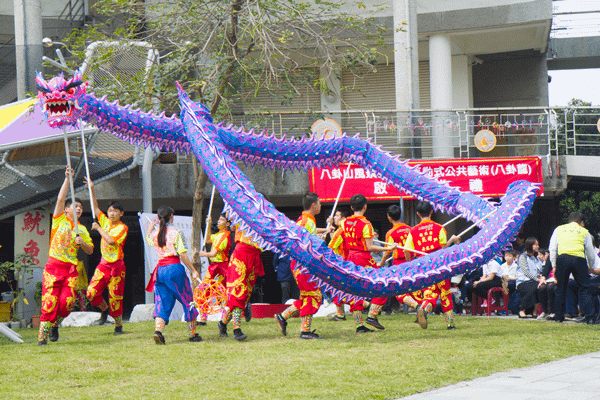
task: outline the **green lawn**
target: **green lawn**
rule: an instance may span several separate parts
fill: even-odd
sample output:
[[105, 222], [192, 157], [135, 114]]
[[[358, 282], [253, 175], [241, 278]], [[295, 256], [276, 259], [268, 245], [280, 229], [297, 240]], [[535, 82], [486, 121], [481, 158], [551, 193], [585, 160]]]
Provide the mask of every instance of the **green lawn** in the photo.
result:
[[125, 336], [112, 336], [113, 326], [73, 328], [61, 328], [59, 342], [37, 347], [37, 329], [23, 329], [19, 331], [26, 343], [14, 344], [0, 335], [0, 392], [3, 398], [87, 398], [248, 399], [392, 399], [503, 371], [600, 350], [600, 334], [596, 326], [512, 319], [456, 317], [457, 331], [447, 331], [442, 316], [429, 316], [429, 329], [423, 330], [414, 322], [414, 315], [396, 315], [379, 317], [386, 331], [356, 335], [352, 321], [330, 322], [322, 318], [315, 318], [312, 325], [325, 340], [299, 340], [300, 321], [296, 319], [289, 322], [288, 337], [281, 336], [274, 319], [255, 319], [241, 327], [249, 338], [240, 344], [231, 338], [220, 338], [214, 321], [198, 329], [205, 341], [198, 343], [188, 343], [186, 324], [176, 321], [165, 327], [166, 346], [157, 346], [152, 339], [153, 323], [124, 324]]

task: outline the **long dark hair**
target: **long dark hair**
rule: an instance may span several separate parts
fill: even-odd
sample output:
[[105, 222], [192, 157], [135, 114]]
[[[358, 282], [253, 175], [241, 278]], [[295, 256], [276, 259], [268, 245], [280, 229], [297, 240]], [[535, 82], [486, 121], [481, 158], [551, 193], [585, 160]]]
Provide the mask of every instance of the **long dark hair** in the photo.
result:
[[528, 255], [533, 254], [534, 257], [537, 257], [537, 252], [534, 252], [533, 249], [533, 245], [537, 242], [539, 243], [536, 237], [528, 237], [525, 241], [524, 245], [525, 247], [526, 252]]
[[157, 211], [157, 215], [159, 218], [160, 222], [159, 226], [159, 230], [157, 240], [159, 247], [163, 247], [166, 246], [166, 235], [167, 227], [166, 225], [169, 221], [174, 212], [173, 209], [168, 206], [160, 206]]

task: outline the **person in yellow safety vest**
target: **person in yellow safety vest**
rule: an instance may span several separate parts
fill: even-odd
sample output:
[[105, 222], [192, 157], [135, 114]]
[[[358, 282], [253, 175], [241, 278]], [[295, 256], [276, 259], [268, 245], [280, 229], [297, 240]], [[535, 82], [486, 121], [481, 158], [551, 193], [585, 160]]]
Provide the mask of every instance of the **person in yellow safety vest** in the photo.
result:
[[584, 227], [584, 215], [579, 212], [572, 212], [569, 216], [568, 223], [557, 227], [552, 234], [549, 248], [551, 261], [557, 283], [557, 288], [555, 301], [556, 311], [554, 319], [557, 322], [563, 322], [565, 309], [565, 297], [570, 274], [572, 274], [580, 288], [580, 311], [585, 315], [575, 320], [579, 322], [593, 323], [594, 310], [591, 293], [588, 289], [589, 283], [589, 269], [594, 269], [595, 255], [591, 235]]

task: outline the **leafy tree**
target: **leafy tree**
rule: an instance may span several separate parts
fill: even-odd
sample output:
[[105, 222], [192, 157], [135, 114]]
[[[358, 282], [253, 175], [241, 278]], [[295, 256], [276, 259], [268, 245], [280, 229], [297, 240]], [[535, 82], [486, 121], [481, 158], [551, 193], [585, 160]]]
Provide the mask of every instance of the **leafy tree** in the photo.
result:
[[562, 217], [562, 223], [568, 223], [568, 216], [571, 212], [578, 211], [585, 215], [585, 226], [595, 239], [595, 245], [600, 247], [600, 192], [595, 191], [572, 189], [567, 189], [561, 196], [559, 203], [559, 207]]
[[[207, 104], [216, 120], [228, 118], [232, 112], [250, 104], [259, 91], [270, 93], [285, 105], [307, 86], [324, 95], [331, 91], [330, 83], [342, 70], [355, 71], [365, 67], [376, 71], [378, 60], [387, 60], [384, 53], [386, 28], [371, 16], [380, 6], [369, 9], [360, 1], [353, 3], [324, 0], [145, 0], [97, 0], [95, 4], [96, 19], [104, 22], [75, 32], [68, 40], [76, 57], [83, 60], [86, 47], [91, 41], [142, 41], [151, 43], [160, 55], [160, 62], [155, 64], [149, 82], [143, 71], [129, 75], [124, 54], [135, 49], [119, 47], [104, 48], [92, 66], [95, 76], [95, 92], [146, 109], [156, 109], [175, 114], [179, 109], [174, 82], [179, 81], [192, 98]], [[192, 260], [197, 264], [204, 188], [208, 178], [195, 162], [196, 181], [193, 216]], [[137, 56], [144, 58], [143, 50]]]

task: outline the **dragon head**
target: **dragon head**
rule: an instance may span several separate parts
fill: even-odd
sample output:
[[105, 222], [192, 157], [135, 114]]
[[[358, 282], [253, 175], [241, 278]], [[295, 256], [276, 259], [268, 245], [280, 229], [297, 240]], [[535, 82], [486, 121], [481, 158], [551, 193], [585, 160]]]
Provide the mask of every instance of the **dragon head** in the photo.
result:
[[79, 112], [82, 108], [80, 105], [82, 97], [85, 95], [86, 91], [87, 82], [83, 82], [82, 76], [78, 71], [70, 80], [65, 80], [62, 73], [48, 81], [46, 81], [41, 73], [36, 72], [36, 80], [38, 87], [38, 93], [37, 97], [44, 116], [51, 127], [61, 127], [67, 125], [71, 126], [76, 125], [79, 116]]

